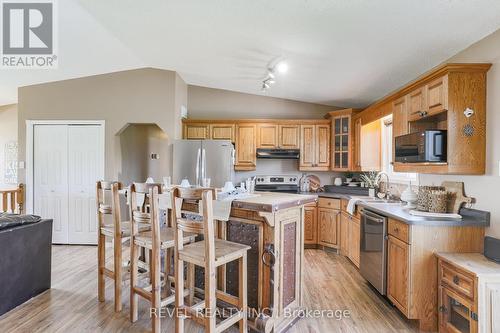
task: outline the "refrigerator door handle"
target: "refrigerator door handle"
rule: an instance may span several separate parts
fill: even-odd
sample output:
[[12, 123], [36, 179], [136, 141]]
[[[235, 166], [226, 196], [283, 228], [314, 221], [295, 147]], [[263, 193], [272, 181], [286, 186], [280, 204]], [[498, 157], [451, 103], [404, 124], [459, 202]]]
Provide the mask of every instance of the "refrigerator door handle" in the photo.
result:
[[200, 164], [201, 152], [201, 148], [199, 148], [197, 152], [196, 167], [196, 185], [200, 185]]
[[203, 183], [203, 179], [206, 178], [206, 151], [203, 147], [202, 152], [202, 165], [201, 176], [201, 180]]

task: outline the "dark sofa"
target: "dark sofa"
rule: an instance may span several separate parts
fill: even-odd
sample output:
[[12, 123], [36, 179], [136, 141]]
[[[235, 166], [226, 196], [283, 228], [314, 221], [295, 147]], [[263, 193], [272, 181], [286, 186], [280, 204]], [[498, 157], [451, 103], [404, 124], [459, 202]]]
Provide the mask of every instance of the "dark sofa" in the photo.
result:
[[32, 215], [0, 215], [0, 315], [5, 313], [51, 287], [51, 254], [52, 232], [52, 220], [44, 220]]

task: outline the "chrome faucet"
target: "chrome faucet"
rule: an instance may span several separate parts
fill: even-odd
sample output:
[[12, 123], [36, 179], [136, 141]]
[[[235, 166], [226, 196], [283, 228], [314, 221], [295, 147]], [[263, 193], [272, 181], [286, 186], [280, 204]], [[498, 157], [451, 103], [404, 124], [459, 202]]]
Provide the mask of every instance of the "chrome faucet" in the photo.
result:
[[[377, 176], [377, 183], [380, 185], [380, 183], [382, 176], [385, 176], [386, 180], [386, 189], [384, 193], [383, 191], [384, 196], [382, 196], [386, 199], [390, 199], [390, 185], [389, 176], [384, 172], [380, 172]], [[380, 192], [380, 186], [379, 187], [379, 194]]]

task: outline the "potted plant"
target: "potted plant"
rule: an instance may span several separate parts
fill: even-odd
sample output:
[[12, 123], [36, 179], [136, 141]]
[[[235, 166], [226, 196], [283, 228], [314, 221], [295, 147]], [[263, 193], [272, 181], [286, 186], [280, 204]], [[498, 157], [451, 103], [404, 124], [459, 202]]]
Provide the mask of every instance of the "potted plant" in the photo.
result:
[[352, 182], [354, 174], [351, 172], [349, 172], [345, 174], [346, 180], [347, 184], [348, 183]]
[[375, 197], [378, 187], [378, 172], [372, 171], [371, 171], [367, 173], [363, 173], [361, 176], [362, 181], [366, 184], [364, 185], [369, 188], [369, 196], [371, 197]]

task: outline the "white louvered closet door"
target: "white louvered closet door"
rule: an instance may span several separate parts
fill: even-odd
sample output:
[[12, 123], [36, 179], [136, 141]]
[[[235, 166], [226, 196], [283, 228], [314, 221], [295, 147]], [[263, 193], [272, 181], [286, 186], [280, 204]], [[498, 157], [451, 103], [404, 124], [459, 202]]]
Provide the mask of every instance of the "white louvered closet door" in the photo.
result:
[[44, 218], [53, 218], [53, 243], [60, 244], [67, 244], [69, 240], [68, 227], [68, 125], [36, 125], [34, 129], [34, 213]]
[[97, 180], [103, 178], [100, 174], [100, 166], [102, 165], [100, 147], [101, 147], [100, 127], [93, 125], [70, 125], [68, 129], [68, 144], [69, 142], [68, 165], [69, 201], [69, 244], [97, 244], [97, 238], [96, 197], [95, 188], [95, 184]]
[[97, 224], [95, 206], [95, 182], [103, 177], [102, 172], [102, 135], [99, 125], [36, 125], [34, 131], [34, 213], [45, 218], [54, 218], [53, 231], [53, 243], [60, 244], [97, 244]]

